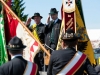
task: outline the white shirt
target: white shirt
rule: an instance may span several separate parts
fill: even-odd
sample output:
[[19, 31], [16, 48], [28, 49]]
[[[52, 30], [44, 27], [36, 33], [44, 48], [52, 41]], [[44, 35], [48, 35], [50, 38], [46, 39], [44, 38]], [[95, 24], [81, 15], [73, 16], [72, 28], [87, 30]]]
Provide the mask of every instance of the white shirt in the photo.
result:
[[[55, 24], [58, 20], [58, 17], [55, 21], [54, 19], [53, 21]], [[48, 25], [48, 24], [49, 23], [45, 24]]]
[[19, 54], [18, 54], [13, 56], [10, 58], [13, 59], [16, 57], [21, 56], [23, 55]]
[[[67, 49], [69, 47], [66, 47], [62, 49]], [[71, 47], [75, 49], [77, 48], [73, 47]]]
[[35, 25], [40, 25], [42, 23], [40, 22], [41, 23], [37, 24]]
[[58, 21], [58, 17], [55, 21], [54, 19], [54, 23], [56, 23]]

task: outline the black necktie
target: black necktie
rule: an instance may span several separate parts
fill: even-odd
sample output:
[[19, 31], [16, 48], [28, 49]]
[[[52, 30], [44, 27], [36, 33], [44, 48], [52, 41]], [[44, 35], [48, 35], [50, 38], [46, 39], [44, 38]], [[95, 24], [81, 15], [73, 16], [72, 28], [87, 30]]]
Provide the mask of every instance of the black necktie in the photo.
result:
[[52, 28], [51, 37], [51, 41], [53, 44], [54, 40], [54, 32], [55, 30], [54, 25], [55, 21], [53, 21], [52, 24], [53, 25]]

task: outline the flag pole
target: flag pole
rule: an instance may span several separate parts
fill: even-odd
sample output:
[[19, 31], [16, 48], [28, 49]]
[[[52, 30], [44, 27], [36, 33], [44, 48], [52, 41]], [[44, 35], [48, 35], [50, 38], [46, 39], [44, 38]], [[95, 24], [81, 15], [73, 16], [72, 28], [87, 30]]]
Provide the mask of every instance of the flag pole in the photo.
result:
[[44, 47], [39, 41], [39, 40], [36, 39], [30, 31], [26, 26], [25, 24], [24, 26], [24, 24], [16, 15], [9, 7], [3, 0], [0, 0], [1, 2], [11, 13], [20, 23], [26, 30], [30, 35], [31, 37], [37, 41], [39, 45], [45, 53], [49, 56], [50, 56], [50, 52], [49, 54], [48, 52]]

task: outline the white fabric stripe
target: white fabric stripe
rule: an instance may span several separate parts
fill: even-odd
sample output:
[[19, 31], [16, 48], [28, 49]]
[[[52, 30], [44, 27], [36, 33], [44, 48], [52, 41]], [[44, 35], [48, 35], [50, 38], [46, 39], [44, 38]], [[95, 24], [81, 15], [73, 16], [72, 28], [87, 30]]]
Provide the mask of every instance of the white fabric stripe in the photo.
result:
[[56, 75], [64, 75], [70, 71], [74, 65], [78, 62], [82, 55], [82, 53], [78, 51], [75, 56], [69, 64], [68, 62], [68, 65], [58, 74]]
[[25, 72], [24, 75], [30, 75], [32, 71], [33, 65], [33, 63], [28, 61], [27, 67]]

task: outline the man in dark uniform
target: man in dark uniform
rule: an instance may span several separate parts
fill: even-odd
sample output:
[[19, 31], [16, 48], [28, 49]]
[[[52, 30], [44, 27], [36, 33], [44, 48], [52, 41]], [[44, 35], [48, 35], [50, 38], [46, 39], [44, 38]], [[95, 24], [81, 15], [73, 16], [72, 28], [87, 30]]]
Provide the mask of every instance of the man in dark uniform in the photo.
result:
[[[46, 27], [41, 21], [41, 20], [43, 17], [38, 13], [34, 13], [34, 17], [33, 15], [31, 18], [30, 17], [26, 23], [26, 25], [33, 33], [36, 28], [37, 32], [37, 33], [39, 37], [40, 41], [40, 42], [44, 44], [45, 39], [44, 41], [45, 38], [45, 32], [44, 34], [45, 30], [45, 26]], [[34, 24], [30, 26], [31, 20], [32, 18], [34, 20], [36, 24]], [[33, 34], [35, 37], [34, 33]], [[36, 25], [36, 26], [35, 27], [35, 25]], [[37, 38], [37, 37], [36, 36], [36, 38]]]
[[52, 53], [49, 64], [48, 68], [47, 75], [83, 75], [84, 70], [90, 75], [97, 75], [96, 71], [94, 69], [91, 65], [89, 60], [86, 55], [81, 52], [77, 51], [76, 52], [75, 46], [77, 45], [78, 39], [79, 37], [75, 34], [73, 30], [69, 29], [68, 29], [66, 33], [63, 35], [62, 36], [62, 48], [64, 49], [56, 51], [52, 52]]
[[[39, 13], [35, 13], [33, 14], [35, 15], [28, 19], [28, 20], [26, 24], [26, 25], [32, 32], [36, 39], [37, 38], [43, 45], [45, 41], [45, 26], [41, 21], [42, 17], [43, 19], [42, 15], [41, 17]], [[43, 51], [39, 50], [41, 51], [37, 54], [36, 55], [34, 59], [34, 62], [38, 64], [39, 67], [39, 71], [43, 71], [44, 67], [44, 60], [43, 55]], [[29, 26], [31, 22], [31, 18], [32, 19], [34, 20], [36, 24], [35, 24], [31, 26]], [[36, 31], [36, 35], [35, 33]]]
[[20, 38], [19, 40], [19, 38], [15, 36], [16, 37], [13, 37], [10, 41], [8, 46], [7, 44], [7, 48], [9, 51], [10, 56], [11, 54], [11, 58], [12, 60], [0, 66], [0, 75], [36, 75], [34, 74], [39, 75], [39, 72], [37, 72], [37, 65], [34, 63], [27, 61], [24, 59], [23, 60], [22, 54], [23, 56], [23, 51], [26, 46], [24, 46], [21, 40]]
[[[55, 50], [57, 45], [60, 32], [61, 22], [61, 21], [58, 17], [58, 10], [57, 12], [56, 8], [51, 8], [49, 15], [51, 16], [52, 20], [50, 22], [50, 16], [48, 19], [48, 24], [46, 30], [47, 34], [45, 44], [51, 48]], [[47, 49], [49, 49], [48, 47]]]

